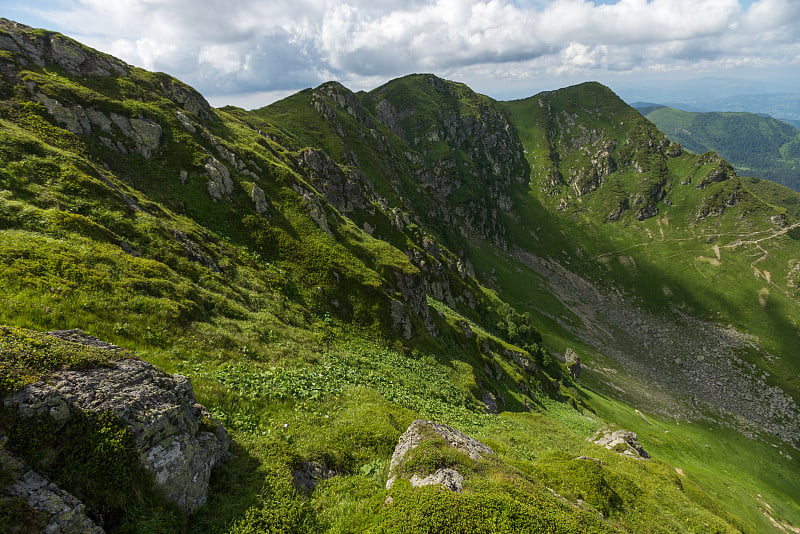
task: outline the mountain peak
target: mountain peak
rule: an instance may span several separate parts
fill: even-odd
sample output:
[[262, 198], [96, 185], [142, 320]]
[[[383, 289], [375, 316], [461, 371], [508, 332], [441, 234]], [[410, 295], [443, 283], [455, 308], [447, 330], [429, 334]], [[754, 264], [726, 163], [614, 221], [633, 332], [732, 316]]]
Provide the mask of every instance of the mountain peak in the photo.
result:
[[114, 57], [83, 45], [59, 33], [37, 29], [6, 19], [0, 19], [0, 48], [11, 53], [11, 59], [15, 59], [26, 65], [33, 65], [43, 68], [46, 64], [56, 65], [72, 76], [108, 76], [129, 74], [131, 67], [126, 63]]

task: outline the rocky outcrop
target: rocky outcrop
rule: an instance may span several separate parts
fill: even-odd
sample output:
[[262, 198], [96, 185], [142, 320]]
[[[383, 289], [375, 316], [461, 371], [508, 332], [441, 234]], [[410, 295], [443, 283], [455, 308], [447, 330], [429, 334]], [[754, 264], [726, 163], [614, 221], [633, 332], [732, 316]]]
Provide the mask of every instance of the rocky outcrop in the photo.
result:
[[629, 209], [629, 201], [627, 197], [620, 200], [616, 208], [608, 215], [608, 219], [612, 221], [617, 221], [625, 210]]
[[102, 76], [127, 75], [131, 67], [122, 61], [111, 56], [86, 47], [62, 35], [52, 32], [35, 31], [30, 27], [2, 18], [0, 22], [0, 49], [12, 52], [21, 63], [43, 67], [49, 64], [57, 65], [73, 76]]
[[706, 174], [696, 187], [701, 190], [710, 184], [724, 181], [732, 178], [736, 176], [735, 171], [732, 166], [714, 153], [710, 153], [702, 156], [697, 162], [697, 166], [713, 163], [714, 165]]
[[43, 518], [41, 526], [43, 532], [50, 534], [101, 534], [105, 531], [87, 516], [84, 504], [72, 494], [62, 489], [37, 472], [26, 468], [24, 463], [3, 448], [0, 443], [0, 469], [13, 481], [0, 491], [0, 500], [19, 499], [32, 509], [42, 514]]
[[644, 449], [638, 441], [638, 437], [635, 433], [624, 430], [615, 430], [612, 428], [605, 427], [598, 430], [589, 440], [594, 443], [624, 456], [642, 459], [647, 459], [651, 457]]
[[[424, 441], [438, 436], [445, 441], [447, 445], [476, 460], [496, 455], [493, 450], [481, 442], [449, 426], [419, 419], [411, 423], [405, 433], [401, 435], [390, 462], [389, 475], [385, 488], [390, 489], [401, 474], [401, 468], [411, 452]], [[457, 470], [450, 468], [443, 468], [424, 476], [414, 475], [409, 479], [415, 487], [437, 484], [452, 491], [461, 491], [463, 486], [464, 478]]]
[[565, 363], [569, 372], [570, 376], [573, 380], [578, 381], [580, 377], [581, 373], [581, 364], [580, 357], [571, 348], [567, 348], [565, 352]]
[[634, 196], [631, 204], [635, 210], [635, 217], [641, 221], [655, 216], [658, 212], [657, 203], [665, 197], [666, 193], [664, 188], [666, 184], [666, 178], [654, 180], [645, 190], [637, 192]]
[[407, 141], [405, 133], [402, 127], [401, 121], [413, 115], [414, 111], [410, 109], [405, 110], [402, 114], [398, 112], [388, 99], [382, 99], [377, 104], [375, 108], [378, 119], [386, 125], [390, 131], [406, 142]]
[[358, 209], [364, 209], [374, 195], [371, 184], [354, 169], [344, 169], [335, 163], [324, 151], [308, 148], [299, 152], [298, 163], [307, 173], [311, 183], [325, 198], [332, 205], [341, 213], [347, 215]]
[[[34, 98], [41, 103], [57, 123], [69, 131], [79, 135], [90, 135], [94, 132], [107, 147], [123, 154], [134, 152], [138, 153], [146, 158], [150, 158], [160, 145], [162, 134], [162, 127], [152, 120], [140, 117], [128, 117], [114, 113], [107, 115], [93, 108], [85, 108], [79, 105], [66, 106], [57, 100], [38, 92]], [[114, 140], [116, 132], [121, 133], [127, 140]], [[116, 126], [117, 132], [111, 126]]]
[[363, 124], [369, 128], [373, 128], [374, 124], [358, 97], [351, 91], [338, 82], [326, 82], [315, 89], [315, 94], [319, 95], [323, 95], [333, 101], [339, 107]]
[[125, 136], [134, 142], [136, 152], [140, 153], [146, 158], [150, 158], [155, 150], [159, 147], [162, 133], [160, 125], [148, 119], [140, 118], [131, 118], [112, 113], [109, 117]]
[[569, 182], [577, 196], [583, 196], [599, 188], [603, 184], [603, 179], [617, 170], [617, 165], [612, 155], [613, 152], [616, 147], [616, 143], [612, 140], [600, 140], [596, 153], [590, 157], [590, 165], [573, 174], [570, 179]]
[[66, 422], [75, 411], [111, 412], [132, 431], [141, 463], [146, 470], [153, 474], [156, 483], [168, 498], [190, 514], [205, 503], [211, 470], [228, 456], [228, 438], [225, 429], [211, 418], [206, 410], [196, 402], [189, 379], [178, 375], [169, 375], [142, 361], [126, 359], [104, 367], [80, 371], [60, 371], [46, 380], [27, 385], [4, 400], [5, 407], [23, 417], [48, 415], [59, 422]]
[[214, 201], [225, 199], [230, 199], [234, 186], [230, 173], [226, 166], [212, 156], [206, 163], [204, 167], [208, 176], [207, 183], [207, 187], [209, 194]]
[[727, 209], [734, 206], [738, 203], [748, 194], [736, 188], [732, 190], [720, 190], [713, 192], [702, 200], [698, 207], [695, 218], [699, 221], [709, 217], [718, 216], [722, 215]]
[[249, 182], [243, 182], [242, 184], [253, 202], [255, 211], [260, 214], [265, 213], [269, 208], [269, 203], [263, 190], [256, 184]]
[[482, 401], [488, 414], [498, 414], [498, 409], [497, 398], [493, 393], [486, 391], [482, 396]]
[[202, 120], [212, 120], [214, 117], [212, 108], [205, 98], [195, 90], [187, 85], [173, 78], [170, 78], [161, 84], [161, 89], [164, 94], [184, 110], [195, 115]]

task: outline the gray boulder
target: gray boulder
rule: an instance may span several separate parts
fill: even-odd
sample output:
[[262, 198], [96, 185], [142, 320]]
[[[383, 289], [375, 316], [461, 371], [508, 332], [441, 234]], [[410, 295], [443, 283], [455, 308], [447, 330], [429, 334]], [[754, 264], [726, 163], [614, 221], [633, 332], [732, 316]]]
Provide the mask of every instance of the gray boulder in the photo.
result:
[[433, 474], [423, 477], [415, 474], [408, 480], [413, 487], [417, 487], [434, 485], [438, 485], [450, 491], [461, 493], [463, 490], [464, 476], [454, 469], [448, 468], [442, 468], [437, 470]]
[[[400, 469], [410, 453], [424, 441], [430, 439], [434, 435], [441, 437], [447, 444], [475, 460], [494, 455], [494, 451], [481, 442], [449, 426], [420, 419], [413, 421], [404, 434], [402, 434], [394, 451], [389, 468], [389, 477], [386, 484], [386, 490], [390, 489], [400, 474]], [[414, 487], [429, 485], [439, 485], [448, 490], [459, 492], [463, 489], [464, 477], [456, 469], [444, 468], [426, 476], [413, 475], [409, 480]]]
[[154, 475], [155, 481], [169, 499], [176, 503], [187, 513], [192, 513], [205, 503], [211, 470], [228, 457], [228, 438], [224, 427], [212, 420], [205, 408], [196, 402], [189, 379], [179, 375], [169, 375], [142, 361], [126, 359], [105, 367], [81, 371], [64, 371], [56, 373], [47, 380], [28, 385], [4, 400], [5, 407], [25, 416], [48, 414], [58, 421], [66, 421], [74, 411], [110, 411], [132, 430], [142, 466]]
[[565, 352], [565, 362], [569, 372], [571, 378], [576, 381], [579, 381], [582, 369], [579, 355], [572, 350], [571, 348], [567, 348]]
[[649, 459], [650, 455], [642, 446], [638, 441], [638, 437], [635, 433], [624, 430], [615, 430], [609, 427], [602, 427], [588, 440], [624, 456], [642, 459]]
[[105, 531], [87, 516], [83, 503], [72, 494], [61, 489], [46, 478], [33, 470], [29, 470], [5, 489], [4, 493], [9, 497], [22, 499], [33, 509], [44, 513], [47, 518], [43, 533], [48, 534], [101, 534]]
[[[50, 534], [101, 534], [105, 531], [86, 515], [85, 505], [74, 495], [62, 489], [37, 472], [29, 469], [24, 462], [6, 449], [7, 437], [1, 437], [0, 442], [0, 469], [10, 482], [0, 489], [0, 501], [19, 499], [33, 509], [42, 514], [35, 526], [41, 528], [43, 532]], [[0, 532], [6, 532], [2, 524], [0, 524]], [[29, 529], [34, 525], [28, 525]]]
[[210, 195], [214, 201], [220, 200], [224, 198], [229, 198], [234, 189], [234, 184], [231, 178], [229, 170], [220, 162], [215, 158], [211, 157], [204, 167], [208, 175], [207, 187]]
[[129, 74], [131, 66], [109, 55], [84, 46], [65, 36], [50, 31], [37, 31], [30, 27], [0, 17], [0, 49], [10, 52], [23, 64], [32, 64], [43, 67], [48, 63], [56, 64], [73, 76], [124, 76]]
[[269, 208], [269, 203], [263, 190], [259, 186], [254, 183], [242, 183], [254, 204], [255, 211], [260, 214], [265, 213]]

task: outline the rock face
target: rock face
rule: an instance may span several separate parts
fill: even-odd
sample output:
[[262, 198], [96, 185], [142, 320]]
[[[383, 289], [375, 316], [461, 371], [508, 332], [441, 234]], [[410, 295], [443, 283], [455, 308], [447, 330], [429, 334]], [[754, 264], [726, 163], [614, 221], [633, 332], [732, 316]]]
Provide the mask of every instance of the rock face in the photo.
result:
[[417, 487], [434, 485], [438, 485], [450, 491], [461, 493], [463, 489], [464, 480], [464, 476], [454, 469], [446, 468], [436, 470], [433, 474], [423, 477], [415, 474], [408, 480], [413, 487]]
[[208, 176], [207, 186], [209, 194], [214, 201], [225, 199], [229, 198], [234, 189], [234, 184], [231, 178], [229, 170], [215, 158], [211, 157], [206, 163], [204, 167]]
[[649, 452], [648, 454], [639, 442], [636, 434], [632, 432], [624, 430], [616, 430], [605, 427], [598, 430], [589, 440], [594, 443], [605, 447], [622, 455], [635, 458], [646, 459], [650, 458]]
[[44, 513], [47, 517], [43, 532], [47, 533], [72, 534], [101, 534], [105, 531], [86, 515], [83, 503], [73, 495], [61, 489], [46, 478], [33, 470], [28, 470], [12, 484], [5, 488], [5, 492], [8, 497], [22, 499], [33, 509]]
[[211, 420], [207, 411], [196, 402], [189, 379], [178, 375], [169, 375], [142, 361], [126, 359], [105, 367], [81, 371], [61, 371], [48, 380], [31, 384], [3, 400], [7, 409], [15, 409], [22, 417], [47, 414], [59, 421], [66, 421], [74, 411], [110, 411], [132, 430], [142, 466], [154, 475], [156, 483], [170, 500], [178, 504], [184, 511], [191, 513], [205, 503], [211, 469], [228, 457], [228, 438], [223, 426]]
[[569, 372], [570, 376], [573, 380], [578, 381], [580, 377], [581, 373], [581, 365], [580, 358], [571, 348], [567, 348], [565, 352], [565, 362]]
[[326, 467], [322, 462], [315, 461], [303, 462], [300, 467], [293, 470], [292, 473], [294, 484], [297, 488], [307, 493], [312, 492], [319, 482], [329, 479], [337, 475], [337, 472]]
[[34, 32], [32, 28], [6, 19], [0, 19], [0, 48], [18, 55], [18, 57], [27, 63], [42, 67], [49, 63], [57, 65], [73, 76], [89, 75], [98, 76], [127, 75], [130, 70], [130, 66], [118, 59], [106, 54], [87, 48], [68, 38], [53, 32]]
[[[495, 454], [493, 450], [481, 442], [449, 426], [420, 419], [413, 421], [407, 430], [399, 439], [391, 460], [389, 470], [389, 477], [386, 484], [386, 489], [390, 489], [400, 474], [400, 469], [409, 454], [424, 441], [430, 439], [432, 435], [438, 435], [450, 446], [476, 460]], [[429, 485], [440, 485], [447, 490], [461, 492], [463, 485], [464, 477], [454, 469], [444, 468], [424, 477], [415, 474], [409, 479], [413, 487]]]
[[[38, 92], [34, 98], [42, 104], [55, 121], [69, 131], [76, 134], [83, 135], [97, 134], [101, 142], [110, 148], [122, 154], [136, 152], [149, 159], [160, 146], [162, 134], [162, 129], [160, 125], [149, 119], [138, 117], [127, 117], [113, 113], [107, 116], [99, 110], [83, 107], [79, 105], [67, 106], [56, 100]], [[127, 140], [119, 139], [115, 140], [111, 139], [119, 131]], [[113, 130], [112, 125], [116, 127], [117, 132]]]

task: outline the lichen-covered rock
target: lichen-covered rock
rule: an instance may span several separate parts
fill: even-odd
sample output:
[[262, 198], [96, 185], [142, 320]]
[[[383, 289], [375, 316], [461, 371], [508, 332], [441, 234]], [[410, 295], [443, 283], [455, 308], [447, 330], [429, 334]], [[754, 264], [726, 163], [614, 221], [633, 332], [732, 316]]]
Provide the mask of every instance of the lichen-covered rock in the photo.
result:
[[204, 167], [208, 175], [207, 187], [210, 195], [215, 201], [230, 197], [231, 193], [233, 192], [234, 184], [230, 176], [229, 169], [215, 158], [211, 157], [206, 163]]
[[79, 371], [61, 371], [47, 380], [28, 385], [4, 400], [5, 408], [16, 410], [21, 416], [36, 416], [47, 414], [59, 421], [66, 421], [74, 411], [110, 411], [132, 431], [142, 465], [154, 475], [156, 481], [167, 497], [187, 512], [192, 513], [205, 502], [211, 470], [228, 456], [228, 437], [223, 427], [212, 420], [204, 408], [196, 402], [189, 379], [178, 375], [169, 375], [142, 361], [126, 359], [105, 367]]
[[[98, 110], [90, 108], [85, 108], [79, 105], [66, 106], [57, 100], [38, 92], [34, 98], [43, 105], [56, 122], [72, 133], [83, 135], [102, 132], [108, 134], [113, 134], [111, 126], [116, 125], [120, 132], [133, 144], [132, 150], [141, 154], [146, 158], [150, 158], [160, 145], [162, 130], [160, 125], [151, 120], [142, 118], [131, 118], [113, 113], [108, 116]], [[129, 152], [122, 144], [113, 142], [107, 138], [101, 138], [111, 148], [123, 154]]]
[[146, 158], [150, 158], [155, 150], [160, 146], [162, 131], [160, 125], [148, 119], [135, 118], [131, 118], [112, 113], [108, 116], [114, 124], [121, 130], [123, 134], [134, 142], [135, 146], [135, 151], [141, 154]]
[[443, 468], [436, 470], [433, 474], [423, 477], [416, 474], [409, 479], [410, 484], [414, 487], [418, 487], [434, 485], [438, 485], [450, 491], [458, 493], [462, 492], [465, 479], [458, 471], [450, 468]]
[[[438, 435], [451, 447], [476, 460], [495, 454], [493, 450], [481, 442], [449, 426], [421, 419], [417, 419], [412, 422], [404, 434], [400, 437], [391, 459], [389, 470], [389, 477], [386, 484], [386, 489], [390, 489], [400, 474], [400, 469], [410, 452], [433, 435]], [[416, 486], [438, 484], [453, 491], [460, 491], [464, 480], [463, 476], [454, 469], [440, 469], [430, 475], [423, 477], [414, 475], [412, 485]]]
[[570, 376], [573, 380], [579, 380], [581, 373], [581, 363], [579, 355], [572, 350], [574, 349], [567, 348], [565, 352], [565, 362], [569, 372]]
[[[87, 516], [84, 504], [72, 494], [62, 489], [37, 472], [27, 468], [22, 460], [13, 455], [4, 448], [4, 444], [0, 441], [0, 469], [11, 482], [0, 490], [0, 499], [20, 499], [31, 508], [43, 514], [43, 524], [39, 525], [44, 533], [77, 534], [101, 534], [105, 531]], [[5, 532], [1, 524], [0, 531]]]
[[127, 352], [122, 347], [112, 344], [90, 335], [79, 329], [71, 329], [67, 330], [59, 330], [46, 332], [47, 335], [66, 341], [113, 352], [122, 353]]
[[84, 46], [62, 35], [52, 32], [35, 31], [30, 27], [0, 17], [0, 49], [13, 53], [16, 59], [25, 64], [32, 64], [43, 67], [48, 63], [56, 64], [72, 76], [92, 75], [97, 76], [128, 75], [131, 67], [120, 60], [109, 55]]
[[260, 214], [265, 213], [269, 208], [269, 202], [268, 202], [264, 191], [259, 186], [255, 184], [251, 184], [248, 192], [254, 204], [255, 211]]
[[589, 440], [594, 443], [625, 456], [636, 458], [646, 459], [650, 458], [649, 452], [648, 454], [639, 442], [636, 434], [632, 432], [624, 430], [614, 430], [613, 428], [603, 427], [596, 432]]
[[19, 497], [26, 501], [31, 508], [45, 513], [49, 516], [47, 524], [44, 529], [45, 534], [100, 534], [105, 531], [86, 515], [83, 503], [73, 495], [63, 490], [35, 471], [29, 470], [24, 476], [6, 488], [7, 494], [12, 497]]

